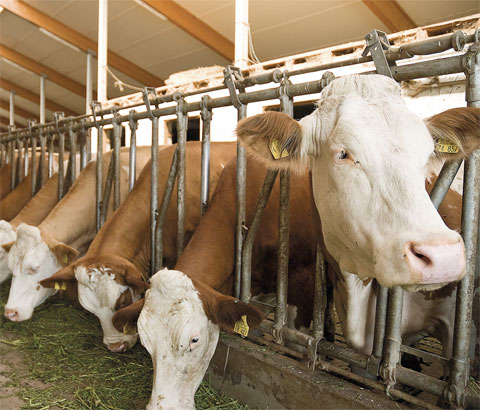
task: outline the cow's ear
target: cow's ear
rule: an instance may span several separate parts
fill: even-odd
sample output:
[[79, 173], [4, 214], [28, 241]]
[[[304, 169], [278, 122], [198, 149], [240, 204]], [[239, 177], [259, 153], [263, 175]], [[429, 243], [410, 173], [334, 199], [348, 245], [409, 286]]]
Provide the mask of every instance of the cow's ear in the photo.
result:
[[1, 245], [3, 249], [7, 252], [9, 252], [11, 248], [15, 243], [15, 241], [11, 241], [13, 242], [9, 242]]
[[471, 107], [458, 108], [450, 109], [433, 116], [425, 120], [427, 127], [435, 142], [435, 149], [438, 156], [444, 159], [464, 158], [468, 156], [476, 149], [480, 148], [480, 109]]
[[309, 149], [311, 138], [308, 138], [309, 131], [304, 128], [310, 129], [315, 113], [303, 119], [300, 123], [285, 114], [273, 111], [269, 111], [264, 113], [243, 119], [238, 123], [236, 131], [239, 140], [251, 154], [265, 164], [267, 168], [274, 169], [288, 169], [302, 172], [305, 170], [307, 157], [310, 154]]
[[245, 321], [249, 328], [253, 328], [259, 325], [263, 319], [263, 313], [255, 307], [247, 304], [233, 297], [222, 294], [212, 290], [214, 292], [209, 292], [208, 297], [202, 292], [200, 292], [206, 313], [211, 321], [219, 325], [222, 330], [233, 332], [236, 323], [242, 323], [242, 325]]
[[57, 260], [58, 264], [62, 266], [67, 266], [75, 260], [79, 254], [77, 250], [63, 243], [59, 242], [50, 247], [51, 252], [52, 252]]
[[76, 265], [72, 264], [63, 268], [44, 280], [40, 281], [40, 285], [46, 288], [53, 288], [61, 290], [66, 290], [71, 282], [77, 281], [76, 280], [74, 273], [75, 266]]
[[137, 332], [132, 330], [136, 328], [136, 324], [144, 304], [144, 300], [143, 298], [117, 311], [112, 318], [112, 322], [115, 328], [120, 332], [128, 334], [133, 333]]

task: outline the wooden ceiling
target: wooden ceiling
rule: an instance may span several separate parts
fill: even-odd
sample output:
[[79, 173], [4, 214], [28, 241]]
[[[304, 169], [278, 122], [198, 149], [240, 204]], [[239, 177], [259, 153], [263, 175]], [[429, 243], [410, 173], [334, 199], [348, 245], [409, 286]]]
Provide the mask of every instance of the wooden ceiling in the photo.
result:
[[[15, 90], [15, 121], [25, 127], [28, 118], [39, 118], [39, 75], [46, 75], [47, 120], [52, 120], [54, 111], [64, 111], [66, 115], [82, 114], [85, 110], [86, 52], [97, 52], [98, 1], [94, 0], [0, 0], [0, 69], [0, 115], [4, 121], [8, 114], [9, 91]], [[112, 72], [124, 82], [137, 87], [162, 85], [164, 80], [173, 73], [201, 66], [219, 65], [224, 66], [233, 61], [235, 0], [109, 0], [109, 15], [108, 64]], [[435, 1], [391, 0], [250, 0], [250, 24], [253, 47], [258, 58], [265, 61], [360, 39], [374, 27], [390, 33], [480, 12], [478, 0]], [[132, 90], [116, 88], [114, 78], [110, 75], [107, 93], [110, 98], [128, 94]]]

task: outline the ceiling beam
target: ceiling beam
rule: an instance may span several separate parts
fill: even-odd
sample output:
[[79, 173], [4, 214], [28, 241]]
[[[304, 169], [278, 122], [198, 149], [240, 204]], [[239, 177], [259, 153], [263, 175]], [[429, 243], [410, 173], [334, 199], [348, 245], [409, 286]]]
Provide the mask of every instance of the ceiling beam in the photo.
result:
[[84, 98], [86, 95], [86, 90], [85, 86], [42, 64], [37, 62], [30, 58], [0, 43], [0, 57], [3, 57], [39, 75], [45, 74], [49, 80], [67, 89]]
[[[38, 123], [39, 119], [39, 116], [21, 108], [15, 105], [14, 110], [14, 114], [24, 118], [27, 119], [35, 119]], [[10, 110], [10, 106], [9, 102], [4, 100], [0, 100], [0, 108], [1, 108], [8, 111]]]
[[234, 44], [218, 32], [175, 2], [171, 0], [144, 0], [144, 2], [165, 16], [171, 22], [219, 54], [230, 62], [234, 62]]
[[[8, 127], [9, 123], [10, 125], [9, 119], [5, 117], [0, 115], [0, 124], [1, 124]], [[27, 125], [26, 124], [22, 124], [16, 121], [14, 123], [16, 128], [23, 128]]]
[[[2, 78], [0, 81], [0, 87], [8, 91], [14, 90], [17, 95], [39, 105], [40, 101], [40, 96], [22, 87], [8, 81]], [[64, 112], [66, 116], [75, 116], [79, 115], [79, 114], [46, 98], [45, 105], [46, 103], [46, 108], [54, 112], [59, 111]]]
[[[41, 27], [68, 42], [76, 46], [85, 52], [89, 50], [97, 52], [97, 43], [89, 38], [54, 19], [24, 2], [19, 0], [0, 0], [0, 5], [10, 12], [22, 18], [39, 27]], [[163, 80], [154, 75], [117, 54], [110, 51], [108, 53], [108, 64], [123, 73], [145, 85], [158, 87], [164, 84]]]
[[364, 4], [368, 7], [391, 32], [396, 32], [414, 28], [418, 26], [413, 20], [403, 9], [396, 0], [362, 0]]

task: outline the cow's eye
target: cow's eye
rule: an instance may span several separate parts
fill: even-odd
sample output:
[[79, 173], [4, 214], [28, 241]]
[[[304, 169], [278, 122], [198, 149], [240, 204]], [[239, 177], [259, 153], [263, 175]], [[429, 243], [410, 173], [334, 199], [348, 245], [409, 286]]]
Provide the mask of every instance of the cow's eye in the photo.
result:
[[199, 339], [199, 337], [195, 337], [191, 339], [191, 344], [193, 344], [198, 343]]
[[348, 158], [348, 155], [346, 151], [344, 150], [340, 150], [338, 154], [338, 158], [342, 160]]

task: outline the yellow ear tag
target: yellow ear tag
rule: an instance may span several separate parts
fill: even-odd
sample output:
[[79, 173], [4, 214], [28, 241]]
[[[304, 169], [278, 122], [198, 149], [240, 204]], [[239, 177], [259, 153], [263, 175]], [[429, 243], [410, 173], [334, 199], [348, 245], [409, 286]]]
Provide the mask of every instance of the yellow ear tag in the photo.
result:
[[137, 333], [137, 331], [136, 326], [129, 324], [131, 323], [126, 323], [123, 327], [123, 333], [126, 335], [132, 335]]
[[448, 140], [441, 139], [437, 141], [435, 145], [435, 149], [437, 152], [448, 153], [454, 154], [459, 152], [459, 146], [455, 144], [451, 144]]
[[60, 282], [62, 283], [56, 282], [54, 284], [54, 289], [59, 290], [66, 290], [67, 288], [67, 283], [65, 282]]
[[245, 315], [243, 315], [240, 320], [236, 322], [234, 328], [234, 332], [239, 334], [245, 337], [247, 336], [249, 331], [249, 327], [247, 323], [247, 316]]
[[274, 139], [270, 144], [270, 150], [273, 156], [276, 160], [290, 156], [286, 148], [281, 149], [278, 139]]
[[66, 255], [65, 254], [63, 260], [65, 265], [68, 265], [68, 256]]

